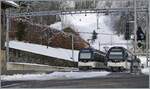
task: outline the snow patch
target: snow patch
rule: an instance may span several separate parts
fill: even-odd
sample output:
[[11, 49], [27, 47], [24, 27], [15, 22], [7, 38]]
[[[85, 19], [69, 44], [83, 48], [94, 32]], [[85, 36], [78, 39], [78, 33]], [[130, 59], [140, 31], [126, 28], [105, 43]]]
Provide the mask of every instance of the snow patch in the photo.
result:
[[148, 67], [143, 69], [142, 68], [142, 73], [147, 74], [145, 75], [149, 75], [150, 71], [150, 68]]
[[9, 41], [9, 48], [17, 49], [20, 50], [29, 52], [37, 54], [39, 54], [52, 57], [66, 60], [73, 61], [77, 62], [78, 60], [78, 55], [79, 51], [75, 50], [74, 51], [74, 59], [70, 59], [72, 58], [72, 50], [60, 48], [55, 48], [51, 47], [47, 46], [49, 47], [42, 45], [30, 43], [26, 43], [18, 41]]
[[77, 79], [88, 78], [99, 77], [106, 76], [111, 73], [104, 71], [100, 71], [102, 72], [54, 72], [50, 74], [24, 74], [26, 75], [21, 74], [9, 75], [3, 75], [1, 76], [1, 80], [11, 81], [15, 80], [15, 81], [19, 80], [17, 81], [22, 80], [55, 80], [70, 79]]
[[[145, 65], [143, 66], [145, 67], [141, 69], [141, 72], [144, 74], [149, 75], [150, 71], [150, 68], [148, 67], [146, 67], [147, 61], [147, 60], [146, 56], [139, 56], [137, 57], [141, 60], [141, 64]], [[150, 62], [148, 62], [148, 65], [150, 65]]]
[[48, 66], [50, 65], [45, 65], [32, 63], [28, 63], [16, 62], [6, 62], [9, 64], [15, 64], [26, 65], [39, 66]]
[[55, 23], [50, 25], [49, 27], [54, 29], [61, 30], [62, 30], [62, 27], [61, 22], [57, 22]]
[[[139, 56], [137, 57], [141, 60], [141, 64], [145, 65], [143, 66], [146, 67], [147, 61], [147, 57], [145, 56]], [[149, 64], [147, 65], [150, 65], [150, 62], [148, 62]]]

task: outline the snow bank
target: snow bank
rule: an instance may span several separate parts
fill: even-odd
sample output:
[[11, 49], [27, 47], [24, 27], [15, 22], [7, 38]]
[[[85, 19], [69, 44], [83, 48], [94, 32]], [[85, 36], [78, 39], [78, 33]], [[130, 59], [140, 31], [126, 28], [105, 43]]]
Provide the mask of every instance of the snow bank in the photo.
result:
[[49, 27], [54, 29], [61, 30], [62, 30], [62, 26], [61, 22], [57, 22], [55, 23], [50, 25]]
[[50, 74], [27, 74], [23, 75], [21, 74], [9, 75], [5, 76], [7, 75], [2, 75], [1, 78], [1, 80], [11, 81], [16, 80], [52, 80], [56, 79], [54, 80], [58, 79], [56, 80], [69, 79], [79, 79], [86, 78], [99, 77], [106, 76], [110, 73], [109, 72], [103, 71], [99, 72], [54, 72]]
[[[147, 60], [146, 56], [139, 56], [137, 57], [141, 60], [141, 64], [145, 65], [144, 66], [144, 67], [145, 68], [141, 69], [142, 73], [147, 74], [145, 75], [149, 75], [150, 71], [150, 68], [148, 67], [146, 67]], [[147, 65], [150, 65], [150, 61], [149, 64]]]
[[31, 65], [36, 66], [48, 66], [50, 65], [45, 65], [32, 63], [28, 63], [16, 62], [7, 62], [7, 64], [16, 64], [25, 65], [29, 65], [33, 66]]
[[[137, 57], [141, 60], [141, 64], [144, 64], [144, 68], [145, 66], [146, 68], [147, 60], [146, 56], [139, 56]], [[149, 64], [147, 65], [150, 65], [150, 61]]]
[[9, 47], [11, 48], [20, 50], [30, 52], [37, 54], [39, 54], [52, 57], [58, 58], [71, 61], [76, 61], [77, 63], [78, 59], [78, 55], [79, 51], [74, 50], [74, 59], [75, 60], [71, 59], [72, 55], [72, 50], [60, 48], [47, 47], [47, 46], [30, 43], [26, 43], [17, 41], [9, 41]]
[[145, 75], [149, 75], [150, 71], [150, 68], [148, 67], [143, 69], [142, 68], [142, 73], [147, 74]]

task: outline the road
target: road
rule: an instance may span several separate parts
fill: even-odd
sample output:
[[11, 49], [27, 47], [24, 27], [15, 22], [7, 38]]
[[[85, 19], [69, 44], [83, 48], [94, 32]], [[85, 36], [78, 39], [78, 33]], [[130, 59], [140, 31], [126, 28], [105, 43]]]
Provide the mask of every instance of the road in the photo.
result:
[[80, 79], [64, 80], [53, 80], [37, 81], [30, 81], [32, 80], [28, 81], [2, 81], [1, 86], [2, 84], [2, 88], [148, 88], [149, 86], [149, 76], [147, 75], [142, 74], [138, 75], [126, 73], [119, 73], [115, 72], [108, 75], [109, 76], [102, 77], [90, 78], [84, 79]]

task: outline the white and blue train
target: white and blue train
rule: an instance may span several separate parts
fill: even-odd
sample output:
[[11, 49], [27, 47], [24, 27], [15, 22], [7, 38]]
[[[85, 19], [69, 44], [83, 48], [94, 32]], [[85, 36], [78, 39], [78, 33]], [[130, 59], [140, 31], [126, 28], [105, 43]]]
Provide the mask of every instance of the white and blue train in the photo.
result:
[[78, 64], [79, 70], [94, 69], [105, 69], [107, 66], [107, 62], [105, 57], [106, 55], [107, 54], [103, 52], [92, 48], [82, 48], [84, 49], [80, 49], [79, 53], [78, 62], [79, 60]]
[[132, 53], [123, 47], [119, 47], [117, 46], [115, 47], [111, 47], [108, 51], [106, 56], [107, 62], [107, 67], [113, 71], [122, 71], [127, 70], [134, 71], [139, 69], [140, 67], [140, 59], [139, 59]]
[[123, 47], [114, 46], [116, 47], [112, 47], [107, 51], [109, 52], [105, 53], [101, 51], [91, 48], [84, 48], [79, 51], [78, 64], [79, 70], [84, 70], [99, 69], [99, 70], [102, 69], [114, 71], [123, 71], [130, 70], [131, 72], [140, 69], [140, 59], [139, 59], [129, 51]]

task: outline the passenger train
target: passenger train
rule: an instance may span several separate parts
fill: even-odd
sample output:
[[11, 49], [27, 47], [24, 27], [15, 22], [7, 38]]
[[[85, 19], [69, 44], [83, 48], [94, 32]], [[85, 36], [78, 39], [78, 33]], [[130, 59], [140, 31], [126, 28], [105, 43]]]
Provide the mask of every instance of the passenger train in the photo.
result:
[[106, 58], [106, 53], [103, 52], [92, 48], [84, 48], [79, 51], [79, 55], [78, 59], [79, 57], [78, 62], [79, 60], [78, 64], [79, 70], [95, 69], [106, 69], [107, 65], [107, 62], [105, 56]]
[[139, 59], [134, 55], [132, 54], [134, 53], [132, 53], [126, 49], [122, 47], [118, 47], [118, 46], [116, 47], [111, 47], [108, 51], [106, 56], [107, 62], [107, 67], [113, 71], [120, 71], [127, 70], [134, 71], [139, 69], [140, 65], [140, 59]]

